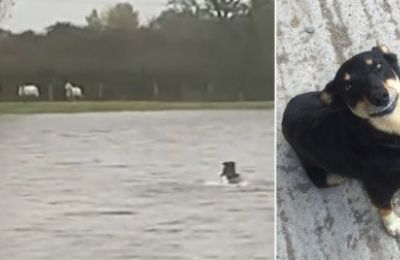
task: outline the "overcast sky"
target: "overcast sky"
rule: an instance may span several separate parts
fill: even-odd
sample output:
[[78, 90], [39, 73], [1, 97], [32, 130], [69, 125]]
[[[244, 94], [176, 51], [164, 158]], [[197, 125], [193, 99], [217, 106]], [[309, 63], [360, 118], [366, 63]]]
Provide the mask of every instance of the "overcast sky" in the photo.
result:
[[17, 32], [28, 30], [42, 31], [46, 27], [53, 24], [58, 21], [65, 22], [71, 22], [75, 24], [85, 24], [85, 18], [94, 8], [101, 10], [120, 2], [130, 2], [139, 13], [140, 23], [145, 23], [153, 17], [158, 15], [166, 6], [167, 0], [14, 0], [15, 4], [10, 9], [7, 16], [0, 24], [1, 27], [7, 29]]

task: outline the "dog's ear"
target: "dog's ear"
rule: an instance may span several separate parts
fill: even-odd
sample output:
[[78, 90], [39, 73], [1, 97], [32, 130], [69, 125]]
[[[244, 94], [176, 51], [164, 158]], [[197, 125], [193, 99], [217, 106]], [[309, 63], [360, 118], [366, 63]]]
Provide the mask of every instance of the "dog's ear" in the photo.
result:
[[389, 48], [385, 45], [381, 45], [378, 45], [371, 50], [374, 51], [379, 51], [389, 64], [395, 71], [398, 75], [399, 76], [400, 76], [400, 72], [397, 55], [391, 52]]
[[321, 93], [320, 98], [322, 103], [326, 105], [330, 105], [335, 104], [338, 98], [338, 93], [336, 85], [334, 80], [332, 81], [331, 81], [326, 85], [324, 89]]

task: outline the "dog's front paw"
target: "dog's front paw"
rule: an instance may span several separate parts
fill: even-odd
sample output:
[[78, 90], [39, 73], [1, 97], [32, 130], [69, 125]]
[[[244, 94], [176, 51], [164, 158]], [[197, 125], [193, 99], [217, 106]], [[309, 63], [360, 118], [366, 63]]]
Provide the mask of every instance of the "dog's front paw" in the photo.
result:
[[345, 177], [340, 176], [332, 173], [328, 173], [326, 177], [326, 182], [327, 186], [337, 186], [345, 182]]
[[397, 238], [400, 238], [400, 218], [391, 210], [384, 211], [380, 210], [380, 214], [383, 224], [390, 235]]

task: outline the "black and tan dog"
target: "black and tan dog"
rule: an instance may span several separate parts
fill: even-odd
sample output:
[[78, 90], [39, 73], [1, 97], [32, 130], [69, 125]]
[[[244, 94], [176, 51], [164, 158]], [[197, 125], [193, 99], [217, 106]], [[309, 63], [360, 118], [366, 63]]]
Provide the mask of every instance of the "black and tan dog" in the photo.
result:
[[236, 172], [236, 166], [235, 162], [231, 161], [228, 161], [223, 163], [223, 171], [220, 175], [221, 178], [225, 177], [227, 182], [230, 184], [238, 184], [242, 182], [243, 180], [240, 174]]
[[400, 218], [393, 211], [391, 205], [392, 196], [400, 187], [400, 106], [398, 101], [400, 90], [400, 71], [396, 55], [390, 52], [386, 46], [378, 46], [369, 51], [358, 54], [342, 64], [333, 80], [327, 84], [323, 91], [311, 92], [297, 96], [290, 100], [284, 113], [282, 124], [282, 130], [286, 139], [296, 152], [307, 174], [313, 183], [319, 187], [326, 187], [340, 184], [346, 177], [355, 178], [361, 181], [373, 203], [377, 208], [384, 225], [390, 234], [396, 237], [400, 237]]

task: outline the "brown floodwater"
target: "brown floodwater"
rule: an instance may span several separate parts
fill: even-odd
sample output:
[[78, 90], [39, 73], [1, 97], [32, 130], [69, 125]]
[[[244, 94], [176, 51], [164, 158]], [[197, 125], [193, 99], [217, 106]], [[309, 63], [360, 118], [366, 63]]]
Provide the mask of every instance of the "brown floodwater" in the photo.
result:
[[[24, 260], [45, 259], [72, 259], [76, 260], [98, 259], [190, 260], [225, 259], [234, 260], [273, 259], [274, 223], [274, 124], [272, 111], [169, 111], [165, 112], [137, 112], [0, 116], [0, 259]], [[219, 185], [217, 176], [226, 160], [236, 161], [238, 170], [246, 180], [246, 185], [239, 186]]]

